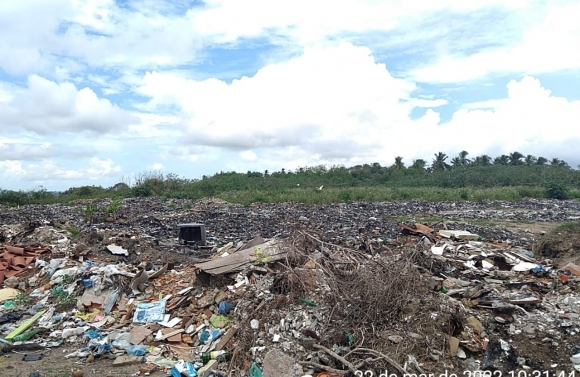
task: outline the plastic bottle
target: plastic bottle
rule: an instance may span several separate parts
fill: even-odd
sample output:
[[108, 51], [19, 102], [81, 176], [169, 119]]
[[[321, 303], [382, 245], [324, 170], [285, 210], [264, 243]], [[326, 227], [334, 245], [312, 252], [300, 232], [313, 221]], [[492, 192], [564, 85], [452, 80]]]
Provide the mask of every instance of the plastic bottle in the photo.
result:
[[319, 305], [315, 302], [310, 300], [308, 300], [304, 298], [300, 298], [300, 301], [310, 306], [315, 307]]
[[201, 354], [201, 359], [204, 364], [208, 363], [211, 360], [227, 360], [231, 359], [232, 354], [229, 352], [221, 350], [222, 351], [205, 352]]
[[29, 331], [16, 336], [13, 339], [12, 337], [12, 341], [16, 342], [21, 341], [25, 341], [30, 339], [35, 336], [35, 335], [41, 331], [41, 329], [37, 329], [35, 330]]

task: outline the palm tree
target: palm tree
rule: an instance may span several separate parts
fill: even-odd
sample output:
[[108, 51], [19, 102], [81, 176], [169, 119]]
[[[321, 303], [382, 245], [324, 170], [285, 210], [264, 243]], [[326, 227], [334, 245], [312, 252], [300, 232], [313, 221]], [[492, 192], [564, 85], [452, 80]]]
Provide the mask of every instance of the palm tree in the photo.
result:
[[568, 163], [563, 160], [561, 160], [557, 158], [553, 158], [551, 162], [550, 163], [551, 166], [565, 167], [569, 167]]
[[508, 165], [510, 160], [509, 161], [509, 156], [505, 155], [501, 155], [494, 158], [493, 163], [495, 165]]
[[471, 164], [473, 165], [480, 166], [486, 166], [491, 165], [492, 161], [492, 158], [488, 155], [484, 154], [480, 156], [478, 156], [472, 160]]
[[373, 174], [377, 174], [381, 173], [381, 165], [379, 163], [375, 162], [376, 163], [372, 163], [371, 166], [370, 173]]
[[445, 170], [449, 169], [450, 166], [445, 161], [448, 157], [445, 153], [441, 152], [434, 154], [435, 158], [433, 160], [432, 165], [431, 167], [433, 171]]
[[470, 163], [470, 161], [467, 157], [469, 153], [466, 151], [461, 151], [459, 154], [459, 156], [460, 164], [464, 166], [468, 166]]
[[403, 160], [403, 157], [399, 156], [398, 155], [395, 159], [395, 161], [394, 165], [396, 169], [400, 170], [405, 168], [405, 166], [402, 160]]
[[537, 161], [537, 158], [532, 155], [527, 155], [525, 158], [525, 164], [529, 166], [536, 165]]
[[411, 168], [421, 171], [425, 171], [426, 164], [427, 164], [425, 160], [421, 159], [418, 159], [414, 160], [412, 165]]
[[453, 158], [452, 158], [450, 162], [451, 162], [452, 167], [455, 168], [462, 166], [464, 166], [463, 162], [462, 162], [460, 157], [455, 157]]
[[542, 156], [538, 157], [536, 161], [536, 165], [547, 165], [548, 161], [545, 157], [540, 157]]
[[515, 166], [523, 164], [522, 163], [521, 158], [523, 158], [525, 156], [519, 152], [515, 151], [515, 152], [510, 153], [509, 158], [509, 165]]

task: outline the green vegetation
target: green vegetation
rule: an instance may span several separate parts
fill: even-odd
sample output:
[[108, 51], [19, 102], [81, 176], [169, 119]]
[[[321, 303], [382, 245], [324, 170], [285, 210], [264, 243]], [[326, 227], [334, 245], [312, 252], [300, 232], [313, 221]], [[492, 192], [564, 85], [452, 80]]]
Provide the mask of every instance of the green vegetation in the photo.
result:
[[68, 228], [64, 228], [71, 234], [73, 238], [77, 239], [82, 237], [82, 232], [78, 229], [74, 227], [66, 227]]
[[92, 225], [98, 212], [102, 211], [101, 210], [101, 208], [96, 204], [91, 203], [87, 204], [84, 210], [80, 210], [86, 222], [88, 222]]
[[116, 218], [118, 212], [123, 208], [123, 204], [122, 203], [121, 198], [117, 197], [116, 196], [106, 208], [105, 210], [107, 214], [109, 214], [113, 216], [113, 218]]
[[580, 234], [580, 221], [566, 221], [568, 222], [564, 222], [553, 229], [552, 230], [548, 235], [559, 235], [560, 233], [567, 232], [573, 232], [577, 234]]
[[123, 197], [144, 197], [155, 196], [167, 199], [197, 199], [205, 197], [217, 197], [233, 203], [249, 204], [259, 202], [300, 202], [314, 204], [361, 201], [382, 201], [420, 199], [435, 201], [488, 200], [508, 200], [515, 201], [528, 198], [580, 199], [580, 171], [570, 168], [567, 163], [557, 158], [551, 160], [515, 152], [493, 158], [484, 154], [469, 160], [467, 151], [451, 159], [443, 152], [435, 153], [430, 167], [426, 160], [415, 160], [407, 168], [402, 157], [396, 157], [392, 166], [382, 166], [378, 163], [359, 165], [348, 168], [341, 166], [317, 166], [300, 168], [294, 171], [262, 172], [250, 171], [246, 173], [220, 172], [210, 177], [204, 176], [200, 179], [181, 178], [174, 174], [163, 175], [159, 172], [144, 172], [133, 178], [131, 184], [121, 182], [109, 188], [86, 186], [72, 188], [60, 193], [50, 193], [41, 187], [28, 192], [0, 190], [0, 204], [12, 205], [56, 203], [90, 199], [112, 198], [112, 202], [103, 209], [90, 202], [83, 211], [86, 221], [91, 223], [97, 215], [108, 214], [114, 216], [121, 210]]

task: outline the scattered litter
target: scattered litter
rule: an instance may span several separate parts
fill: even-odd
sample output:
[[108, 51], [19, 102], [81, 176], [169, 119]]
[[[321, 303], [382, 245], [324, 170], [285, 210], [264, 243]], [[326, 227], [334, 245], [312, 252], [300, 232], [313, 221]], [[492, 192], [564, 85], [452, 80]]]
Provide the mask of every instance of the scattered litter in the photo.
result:
[[122, 255], [127, 256], [129, 255], [128, 250], [116, 245], [108, 245], [107, 248], [112, 254], [117, 255]]

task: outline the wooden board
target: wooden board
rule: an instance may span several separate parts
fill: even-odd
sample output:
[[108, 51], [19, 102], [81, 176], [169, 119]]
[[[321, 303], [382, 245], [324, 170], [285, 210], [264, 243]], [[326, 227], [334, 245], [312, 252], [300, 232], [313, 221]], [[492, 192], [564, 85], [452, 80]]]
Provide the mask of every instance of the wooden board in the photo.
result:
[[195, 267], [203, 271], [212, 275], [217, 275], [226, 274], [239, 271], [253, 264], [261, 264], [284, 259], [287, 255], [286, 251], [282, 249], [281, 245], [277, 240], [272, 240], [253, 247], [238, 251], [225, 257], [220, 257], [210, 261], [196, 264]]

